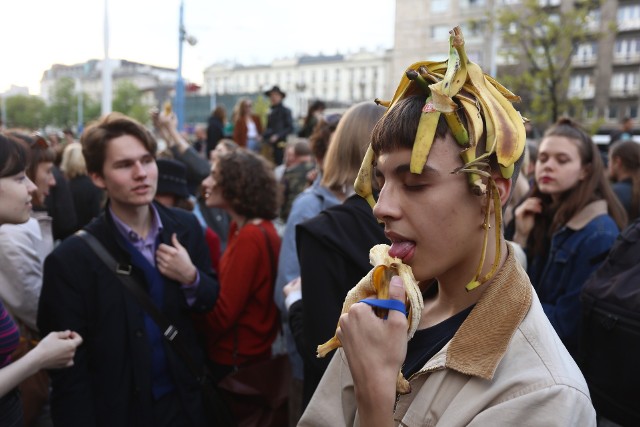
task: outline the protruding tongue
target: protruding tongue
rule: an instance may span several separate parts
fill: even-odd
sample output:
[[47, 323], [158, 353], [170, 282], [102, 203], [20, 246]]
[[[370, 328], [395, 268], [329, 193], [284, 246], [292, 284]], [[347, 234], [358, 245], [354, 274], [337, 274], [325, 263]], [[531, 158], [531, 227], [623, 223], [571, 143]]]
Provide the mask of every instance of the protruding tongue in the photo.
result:
[[405, 242], [392, 243], [388, 252], [389, 256], [398, 258], [403, 259], [411, 250], [415, 245], [415, 243], [410, 241], [403, 241]]

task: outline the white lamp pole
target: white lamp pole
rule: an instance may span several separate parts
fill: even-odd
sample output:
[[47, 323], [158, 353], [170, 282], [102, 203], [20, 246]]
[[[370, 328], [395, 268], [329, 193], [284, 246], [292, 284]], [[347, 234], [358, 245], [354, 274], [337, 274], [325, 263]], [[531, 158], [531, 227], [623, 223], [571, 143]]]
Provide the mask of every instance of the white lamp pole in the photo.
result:
[[102, 100], [101, 111], [102, 115], [106, 115], [112, 111], [112, 73], [109, 55], [109, 35], [108, 12], [108, 0], [104, 0], [104, 58], [102, 66]]

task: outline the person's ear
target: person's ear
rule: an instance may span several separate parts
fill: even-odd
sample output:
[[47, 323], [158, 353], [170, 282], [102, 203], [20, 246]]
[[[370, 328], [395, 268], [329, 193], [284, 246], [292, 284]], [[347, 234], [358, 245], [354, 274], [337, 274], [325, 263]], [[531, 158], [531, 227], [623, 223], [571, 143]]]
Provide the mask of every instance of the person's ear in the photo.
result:
[[507, 203], [511, 194], [511, 191], [514, 185], [513, 179], [509, 178], [509, 179], [504, 178], [499, 174], [494, 174], [493, 177], [500, 196], [501, 206], [505, 206]]
[[100, 174], [93, 172], [89, 174], [89, 175], [92, 181], [95, 186], [101, 189], [106, 190], [106, 184], [104, 179], [101, 174]]

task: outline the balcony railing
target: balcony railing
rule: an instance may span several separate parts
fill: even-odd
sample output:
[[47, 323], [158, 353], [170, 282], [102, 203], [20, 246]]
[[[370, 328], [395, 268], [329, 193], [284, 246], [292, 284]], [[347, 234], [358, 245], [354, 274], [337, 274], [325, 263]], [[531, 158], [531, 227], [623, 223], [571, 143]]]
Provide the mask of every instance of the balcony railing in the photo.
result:
[[621, 21], [620, 20], [617, 24], [619, 32], [620, 31], [624, 31], [635, 30], [640, 29], [640, 19], [626, 19]]
[[610, 96], [620, 98], [629, 98], [638, 97], [640, 90], [640, 85], [633, 85], [635, 86], [619, 87], [614, 87], [610, 88]]
[[633, 64], [640, 62], [640, 52], [636, 53], [614, 53], [613, 60], [614, 64], [618, 65], [622, 65]]
[[577, 56], [579, 55], [574, 55], [572, 58], [572, 66], [577, 67], [583, 67], [592, 66], [596, 64], [597, 60], [597, 56], [595, 55], [588, 55], [582, 56], [584, 55]]
[[568, 98], [590, 99], [594, 97], [595, 93], [595, 87], [591, 86], [586, 86], [579, 88], [569, 88], [568, 93]]

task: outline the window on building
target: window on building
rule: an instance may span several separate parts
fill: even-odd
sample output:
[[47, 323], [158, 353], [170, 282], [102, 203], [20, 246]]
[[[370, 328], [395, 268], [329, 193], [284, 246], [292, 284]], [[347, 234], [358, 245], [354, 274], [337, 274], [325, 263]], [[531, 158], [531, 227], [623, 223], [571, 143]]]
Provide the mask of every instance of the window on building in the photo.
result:
[[570, 78], [569, 85], [569, 89], [570, 93], [575, 94], [579, 93], [593, 86], [592, 77], [590, 74], [584, 73], [573, 74]]
[[435, 40], [440, 40], [444, 41], [449, 39], [449, 34], [450, 26], [448, 25], [435, 25], [431, 27], [431, 38]]
[[640, 28], [640, 4], [630, 4], [632, 5], [619, 6], [617, 13], [617, 20], [618, 28], [622, 30]]
[[616, 120], [618, 117], [618, 107], [616, 106], [611, 106], [607, 107], [607, 118], [611, 120]]
[[485, 5], [487, 1], [483, 0], [461, 0], [460, 3], [461, 8], [466, 8], [481, 7]]
[[580, 60], [584, 61], [595, 58], [597, 55], [597, 42], [588, 42], [586, 43], [579, 44], [576, 50], [575, 57]]
[[613, 74], [611, 81], [610, 89], [615, 92], [632, 93], [637, 92], [640, 88], [638, 83], [639, 81], [639, 77], [638, 72], [618, 72]]
[[630, 59], [637, 58], [640, 54], [640, 37], [635, 38], [625, 38], [616, 40], [615, 47], [615, 57], [625, 59]]
[[635, 119], [638, 118], [638, 107], [637, 105], [633, 105], [628, 107], [626, 116], [630, 117]]
[[431, 0], [431, 12], [435, 12], [435, 13], [448, 11], [447, 10], [449, 4], [448, 0]]

